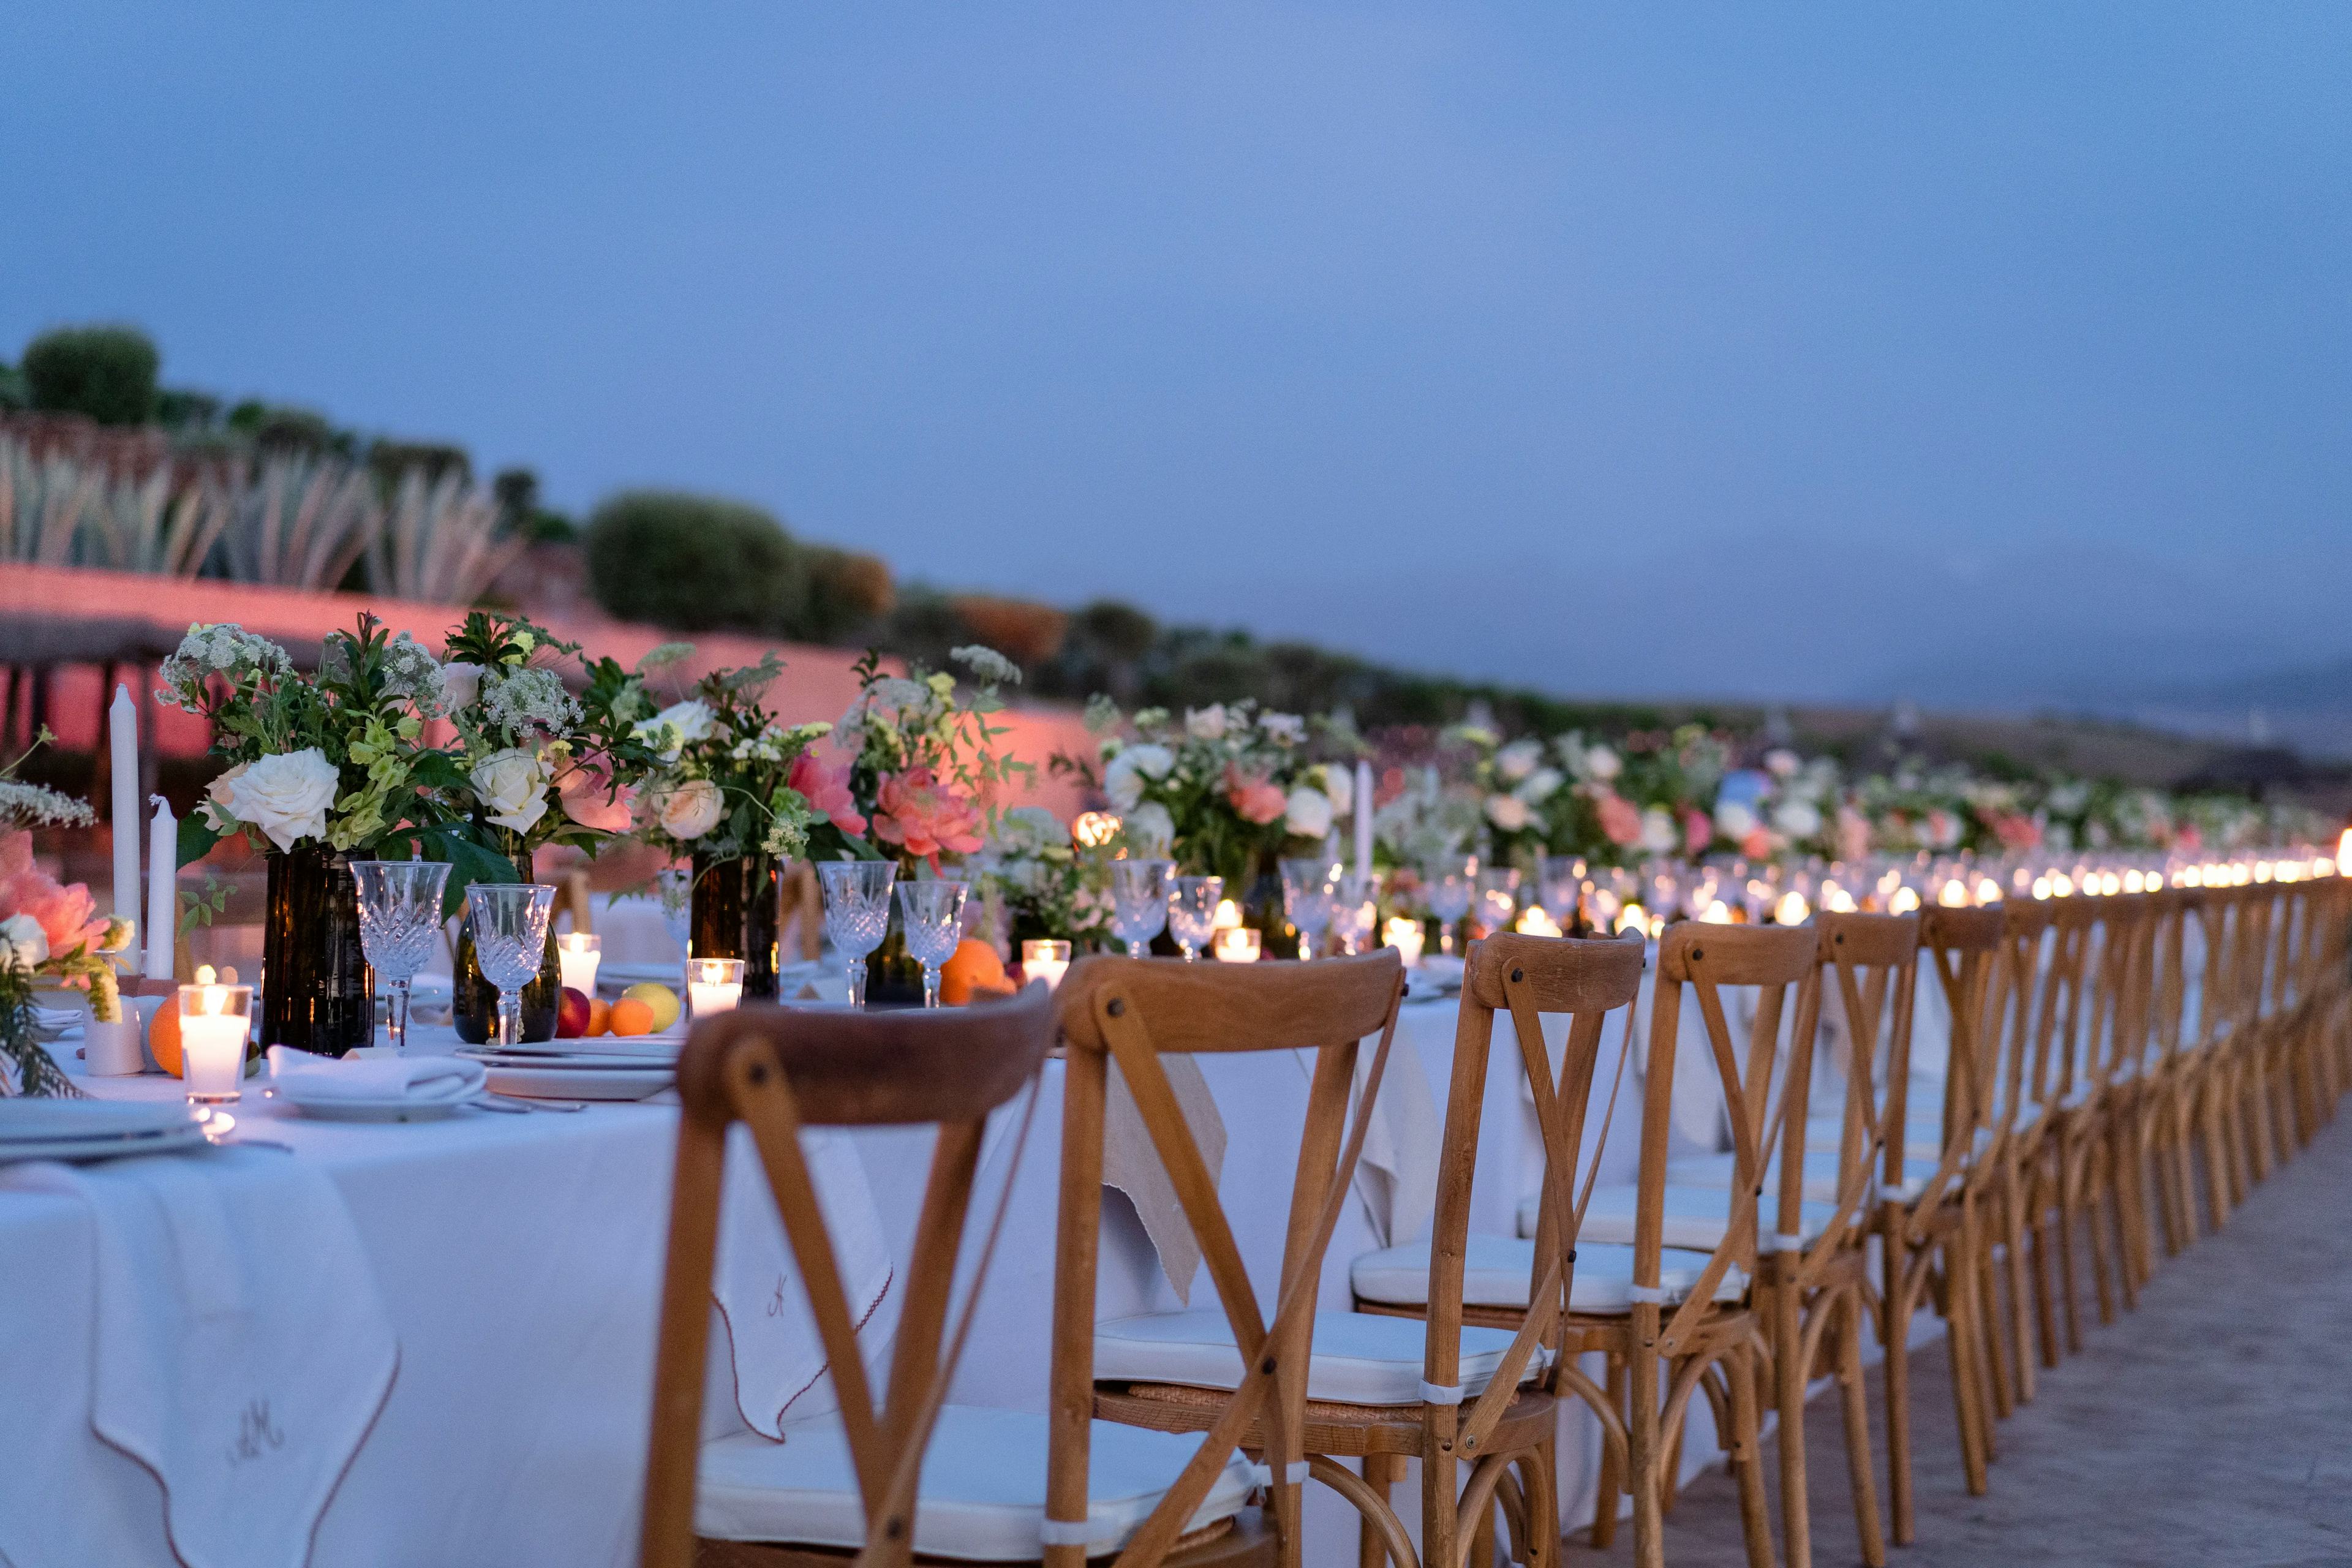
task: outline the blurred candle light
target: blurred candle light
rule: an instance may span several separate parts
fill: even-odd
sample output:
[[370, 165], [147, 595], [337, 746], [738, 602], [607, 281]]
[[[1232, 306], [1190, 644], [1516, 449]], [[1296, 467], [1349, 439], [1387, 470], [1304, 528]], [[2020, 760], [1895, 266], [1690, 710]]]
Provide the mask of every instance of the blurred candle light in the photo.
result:
[[593, 999], [595, 994], [596, 979], [601, 962], [601, 937], [592, 933], [572, 931], [561, 934], [556, 938], [562, 985]]
[[1262, 957], [1262, 933], [1255, 930], [1237, 927], [1217, 931], [1214, 941], [1214, 956], [1220, 963], [1256, 963]]
[[1091, 811], [1080, 815], [1071, 823], [1071, 831], [1074, 841], [1083, 847], [1101, 847], [1110, 843], [1118, 834], [1121, 824], [1118, 816], [1103, 812]]
[[2038, 900], [2047, 900], [2053, 895], [2054, 889], [2051, 879], [2045, 876], [2035, 878], [2031, 886], [2032, 896]]
[[1648, 913], [1639, 901], [1625, 903], [1618, 915], [1615, 930], [1621, 933], [1629, 929], [1638, 931], [1647, 935], [1650, 930]]
[[1704, 923], [1725, 925], [1735, 923], [1732, 911], [1724, 900], [1717, 899], [1710, 901], [1697, 918]]
[[1916, 891], [1907, 886], [1899, 888], [1895, 891], [1888, 902], [1888, 912], [1898, 916], [1918, 910], [1921, 900]]
[[1563, 930], [1540, 905], [1530, 905], [1517, 919], [1514, 927], [1518, 933], [1549, 937], [1559, 937]]
[[1803, 924], [1810, 917], [1811, 910], [1807, 901], [1801, 894], [1792, 889], [1781, 896], [1774, 908], [1773, 917], [1776, 923], [1790, 926]]
[[1395, 916], [1387, 920], [1383, 928], [1384, 945], [1398, 949], [1406, 966], [1417, 965], [1422, 956], [1425, 941], [1423, 927], [1419, 921], [1404, 916]]
[[1979, 879], [1975, 890], [1975, 902], [1980, 906], [1997, 903], [2002, 900], [2002, 891], [1998, 882], [1989, 876]]
[[1937, 899], [1941, 907], [1955, 908], [1966, 907], [1969, 901], [1968, 890], [1963, 881], [1956, 877], [1948, 880], [1939, 891]]
[[1213, 922], [1213, 928], [1218, 931], [1231, 930], [1240, 927], [1242, 923], [1242, 913], [1236, 901], [1229, 898], [1221, 900], [1218, 905]]
[[1024, 981], [1043, 980], [1050, 990], [1057, 987], [1071, 961], [1072, 944], [1066, 941], [1049, 939], [1024, 940], [1022, 946], [1022, 966]]

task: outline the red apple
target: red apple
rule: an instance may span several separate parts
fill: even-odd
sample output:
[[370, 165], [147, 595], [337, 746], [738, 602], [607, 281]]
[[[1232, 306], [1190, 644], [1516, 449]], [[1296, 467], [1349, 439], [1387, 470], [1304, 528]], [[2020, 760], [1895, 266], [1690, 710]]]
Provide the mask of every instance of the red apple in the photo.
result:
[[592, 1010], [590, 998], [579, 990], [567, 987], [562, 991], [555, 1030], [556, 1037], [562, 1038], [583, 1037], [588, 1035]]

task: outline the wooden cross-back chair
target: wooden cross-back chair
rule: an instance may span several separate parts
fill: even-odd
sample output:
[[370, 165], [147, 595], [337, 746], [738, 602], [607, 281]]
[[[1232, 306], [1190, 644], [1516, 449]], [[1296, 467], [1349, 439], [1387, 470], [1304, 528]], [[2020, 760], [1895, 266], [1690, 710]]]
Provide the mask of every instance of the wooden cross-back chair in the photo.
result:
[[2196, 921], [2199, 890], [2177, 886], [2150, 894], [2158, 910], [2154, 948], [2158, 974], [2153, 990], [2154, 1048], [2145, 1089], [2139, 1131], [2143, 1158], [2151, 1170], [2165, 1254], [2175, 1257], [2196, 1239], [2196, 1225], [2189, 1150], [2193, 1123], [2193, 1047], [2187, 1023], [2189, 931]]
[[2042, 1227], [2042, 1243], [2054, 1256], [2065, 1350], [2078, 1353], [2082, 1346], [2075, 1248], [2077, 1234], [2086, 1228], [2103, 1320], [2113, 1313], [2107, 1236], [2099, 1225], [2095, 1204], [2103, 1185], [2104, 1131], [2098, 1044], [2106, 1013], [2106, 979], [2112, 973], [2101, 922], [2106, 900], [2094, 894], [2079, 894], [2053, 900], [2035, 1079], [2043, 1108], [2037, 1213], [2055, 1214]]
[[[1072, 1437], [1036, 1415], [944, 1405], [943, 1394], [971, 1314], [970, 1298], [951, 1335], [948, 1312], [986, 1119], [1036, 1078], [1053, 1039], [1052, 999], [1042, 985], [1007, 1000], [954, 1010], [855, 1013], [750, 1007], [698, 1024], [679, 1059], [680, 1120], [639, 1561], [651, 1568], [902, 1568], [915, 1558], [1054, 1563], [1058, 1548], [1039, 1542], [1050, 1474], [1074, 1441], [1081, 1503], [1063, 1515], [1085, 1521], [1086, 1428]], [[747, 1126], [785, 1231], [839, 1398], [839, 1415], [794, 1427], [784, 1441], [724, 1439], [753, 1455], [749, 1467], [728, 1467], [724, 1538], [698, 1537], [698, 1432], [727, 1135], [735, 1122]], [[827, 1222], [799, 1137], [804, 1129], [928, 1123], [940, 1128], [908, 1268], [886, 1398], [875, 1406]], [[1234, 1516], [1251, 1479], [1226, 1474], [1216, 1539], [1181, 1559], [1190, 1565], [1271, 1559], [1263, 1534]], [[1127, 1454], [1125, 1508], [1157, 1477], [1165, 1515], [1191, 1456], [1190, 1444]], [[1150, 1568], [1171, 1560], [1174, 1531], [1126, 1541], [1125, 1568]], [[973, 1489], [933, 1474], [975, 1458], [1013, 1467]], [[927, 1449], [940, 1441], [1011, 1448], [1014, 1457], [951, 1452], [927, 1466]], [[1123, 1519], [1112, 1518], [1098, 1546], [1118, 1546]], [[991, 1249], [1004, 1210], [1000, 1200], [984, 1245]]]
[[2244, 901], [2233, 887], [2210, 886], [2198, 889], [2195, 905], [2201, 963], [2192, 1044], [2187, 1049], [2184, 1091], [2191, 1098], [2198, 1145], [2204, 1157], [2207, 1227], [2217, 1232], [2225, 1224], [2230, 1209], [2243, 1197], [2250, 1176], [2243, 1121], [2237, 1113], [2236, 986], [2238, 929], [2244, 920]]
[[[2035, 1207], [2046, 1128], [2045, 1100], [2036, 1095], [2029, 1064], [2035, 1059], [2051, 915], [2045, 901], [2014, 899], [2000, 903], [1999, 945], [1987, 967], [1986, 990], [1971, 1043], [1997, 1064], [1999, 1077], [1989, 1127], [1994, 1136], [1970, 1169], [1972, 1188], [2001, 1254], [1998, 1272], [2007, 1298], [1999, 1320], [2008, 1326], [2006, 1378], [1995, 1385], [1996, 1410], [2002, 1417], [2035, 1396], [2037, 1344], [2044, 1344], [2050, 1363], [2056, 1358], [2048, 1250], [2042, 1241], [2047, 1213]], [[1990, 1355], [1998, 1365], [2003, 1350], [2000, 1335], [1989, 1328]]]
[[[1083, 1509], [1087, 1447], [1081, 1434], [1090, 1415], [1154, 1431], [1206, 1434], [1192, 1464], [1120, 1561], [1172, 1541], [1187, 1509], [1236, 1448], [1258, 1455], [1265, 1466], [1281, 1563], [1299, 1562], [1302, 1487], [1310, 1473], [1362, 1507], [1358, 1479], [1328, 1458], [1392, 1436], [1392, 1412], [1339, 1409], [1318, 1387], [1317, 1340], [1348, 1314], [1318, 1314], [1317, 1292], [1326, 1250], [1349, 1193], [1392, 1040], [1404, 981], [1399, 954], [1389, 949], [1359, 957], [1244, 966], [1106, 956], [1088, 958], [1067, 973], [1056, 997], [1068, 1060], [1064, 1135], [1065, 1188], [1055, 1316], [1055, 1452], [1048, 1530], [1059, 1531]], [[1273, 1311], [1265, 1312], [1250, 1283], [1217, 1189], [1159, 1059], [1164, 1055], [1304, 1049], [1316, 1052]], [[1128, 1086], [1194, 1236], [1220, 1309], [1094, 1321], [1093, 1275], [1108, 1073], [1114, 1063]], [[1356, 1115], [1348, 1115], [1360, 1040], [1379, 1039]], [[1424, 1349], [1416, 1332], [1387, 1348], [1418, 1384]], [[1514, 1386], [1532, 1347], [1490, 1356], [1496, 1380]], [[1412, 1545], [1398, 1528], [1388, 1545], [1411, 1568]], [[1076, 1550], [1049, 1564], [1078, 1568]]]
[[2162, 932], [2168, 920], [2168, 905], [2159, 893], [2137, 892], [2105, 896], [2101, 900], [2107, 932], [2105, 1048], [2097, 1064], [2103, 1102], [2099, 1130], [2106, 1143], [2103, 1162], [2116, 1250], [2116, 1279], [2125, 1307], [2136, 1308], [2138, 1289], [2152, 1277], [2155, 1247], [2147, 1194], [2146, 1120], [2154, 1092], [2157, 1062], [2152, 1053], [2161, 987]]

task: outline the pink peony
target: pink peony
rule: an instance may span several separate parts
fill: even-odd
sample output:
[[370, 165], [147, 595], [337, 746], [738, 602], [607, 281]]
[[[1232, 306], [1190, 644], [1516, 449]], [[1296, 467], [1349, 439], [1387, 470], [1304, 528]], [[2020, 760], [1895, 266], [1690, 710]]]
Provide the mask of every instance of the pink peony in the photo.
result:
[[1740, 853], [1749, 859], [1763, 860], [1770, 858], [1776, 848], [1770, 830], [1760, 825], [1750, 831], [1740, 846]]
[[1229, 802], [1239, 816], [1252, 824], [1264, 825], [1285, 816], [1287, 809], [1287, 797], [1283, 790], [1262, 775], [1243, 773], [1235, 764], [1227, 763], [1224, 783]]
[[2179, 828], [2176, 839], [2177, 846], [2184, 852], [2193, 854], [2201, 847], [2201, 834], [2199, 828], [2191, 824], [2184, 824]]
[[1694, 858], [1704, 856], [1712, 843], [1715, 826], [1710, 816], [1686, 805], [1681, 811], [1686, 853]]
[[1630, 802], [1612, 792], [1601, 796], [1596, 805], [1596, 811], [1601, 829], [1612, 843], [1622, 847], [1639, 842], [1642, 831], [1641, 811]]
[[627, 831], [631, 826], [635, 791], [624, 788], [616, 795], [611, 792], [611, 775], [607, 764], [602, 760], [585, 760], [566, 771], [557, 782], [564, 816], [584, 827], [617, 834]]
[[885, 779], [878, 791], [874, 829], [877, 837], [935, 865], [941, 851], [970, 854], [982, 848], [980, 812], [971, 801], [938, 781], [929, 767], [917, 767]]
[[868, 826], [866, 817], [856, 810], [846, 766], [837, 770], [830, 768], [813, 752], [803, 752], [793, 760], [787, 779], [787, 786], [802, 795], [814, 810], [845, 834], [863, 834]]
[[2040, 828], [2031, 818], [2019, 814], [1994, 814], [1988, 824], [2004, 847], [2013, 851], [2031, 850], [2039, 847], [2042, 836]]
[[29, 830], [0, 835], [0, 921], [19, 914], [30, 915], [41, 927], [54, 956], [63, 957], [86, 945], [94, 952], [105, 939], [109, 921], [94, 915], [94, 901], [85, 884], [62, 885], [34, 864]]

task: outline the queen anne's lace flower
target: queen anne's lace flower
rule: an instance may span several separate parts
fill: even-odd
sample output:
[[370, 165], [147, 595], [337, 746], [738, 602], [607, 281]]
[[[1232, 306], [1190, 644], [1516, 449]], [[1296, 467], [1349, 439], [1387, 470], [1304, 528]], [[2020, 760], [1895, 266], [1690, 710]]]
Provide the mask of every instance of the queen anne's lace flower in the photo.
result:
[[21, 827], [86, 826], [96, 822], [91, 807], [46, 786], [7, 779], [0, 779], [0, 831]]
[[205, 625], [193, 624], [177, 649], [159, 668], [158, 700], [193, 713], [203, 710], [196, 705], [205, 682], [215, 674], [236, 679], [256, 675], [273, 676], [291, 673], [291, 658], [284, 648], [268, 639], [247, 632], [236, 624]]
[[984, 645], [969, 645], [950, 649], [950, 658], [969, 669], [976, 679], [985, 682], [1018, 685], [1022, 679], [1022, 671], [1019, 666], [996, 650]]
[[511, 670], [492, 669], [484, 676], [482, 703], [485, 715], [493, 723], [515, 733], [532, 731], [557, 735], [577, 727], [583, 720], [583, 709], [552, 670], [527, 667]]
[[383, 651], [384, 690], [390, 698], [414, 700], [421, 710], [437, 712], [443, 687], [442, 665], [425, 648], [415, 642], [405, 631], [392, 637]]

